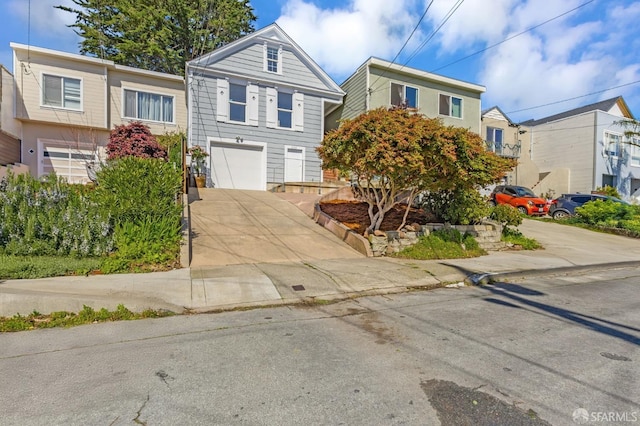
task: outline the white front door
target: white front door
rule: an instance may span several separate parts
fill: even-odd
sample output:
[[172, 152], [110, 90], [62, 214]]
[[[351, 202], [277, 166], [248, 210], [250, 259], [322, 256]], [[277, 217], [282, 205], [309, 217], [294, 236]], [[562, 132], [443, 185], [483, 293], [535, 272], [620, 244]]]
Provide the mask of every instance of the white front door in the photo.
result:
[[233, 189], [266, 190], [266, 165], [265, 146], [260, 145], [241, 143], [243, 144], [219, 142], [211, 142], [211, 180], [215, 188]]
[[285, 146], [285, 165], [284, 182], [304, 182], [304, 161], [305, 149], [301, 147]]

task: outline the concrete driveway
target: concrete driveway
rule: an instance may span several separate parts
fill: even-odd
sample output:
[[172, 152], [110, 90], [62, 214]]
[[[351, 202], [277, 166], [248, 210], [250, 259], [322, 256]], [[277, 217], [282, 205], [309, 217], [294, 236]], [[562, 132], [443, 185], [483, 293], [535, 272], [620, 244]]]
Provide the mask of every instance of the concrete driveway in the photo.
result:
[[290, 202], [282, 199], [272, 193], [264, 191], [232, 190], [207, 188], [199, 189], [191, 188], [190, 199], [192, 239], [192, 252], [191, 267], [235, 265], [240, 264], [298, 262], [331, 259], [360, 259], [364, 257], [330, 232], [318, 225], [302, 211]]

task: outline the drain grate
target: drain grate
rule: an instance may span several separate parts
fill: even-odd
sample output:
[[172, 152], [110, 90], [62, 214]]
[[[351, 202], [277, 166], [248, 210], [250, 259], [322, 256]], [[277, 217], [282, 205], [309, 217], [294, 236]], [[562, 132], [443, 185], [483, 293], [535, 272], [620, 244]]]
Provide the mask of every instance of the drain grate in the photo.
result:
[[302, 285], [295, 285], [291, 287], [294, 289], [292, 290], [297, 291], [305, 291], [305, 287]]

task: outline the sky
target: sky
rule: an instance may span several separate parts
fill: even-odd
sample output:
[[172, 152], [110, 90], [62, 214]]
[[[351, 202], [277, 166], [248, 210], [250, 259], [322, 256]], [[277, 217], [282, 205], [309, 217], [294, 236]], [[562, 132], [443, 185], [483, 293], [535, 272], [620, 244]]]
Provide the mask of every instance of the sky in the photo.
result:
[[[624, 0], [255, 0], [250, 2], [258, 18], [254, 25], [258, 29], [275, 22], [340, 85], [371, 55], [403, 65], [485, 86], [487, 90], [482, 97], [482, 109], [497, 106], [515, 122], [536, 119], [602, 100], [622, 95], [636, 118], [640, 116], [640, 1]], [[58, 4], [72, 5], [72, 0], [30, 0], [9, 0], [0, 0], [0, 63], [11, 71], [12, 55], [9, 42], [16, 42], [78, 54], [80, 38], [67, 25], [74, 23], [74, 15], [54, 8]]]

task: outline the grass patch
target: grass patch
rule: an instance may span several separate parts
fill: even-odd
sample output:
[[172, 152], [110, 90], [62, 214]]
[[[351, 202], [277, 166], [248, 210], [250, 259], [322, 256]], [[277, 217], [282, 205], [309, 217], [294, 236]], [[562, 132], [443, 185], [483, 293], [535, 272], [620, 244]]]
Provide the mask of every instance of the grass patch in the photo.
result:
[[532, 238], [528, 238], [523, 235], [519, 230], [508, 227], [504, 227], [502, 234], [502, 241], [516, 245], [520, 246], [525, 250], [536, 250], [542, 248], [542, 246], [539, 242]]
[[476, 240], [471, 235], [461, 235], [456, 229], [444, 229], [440, 231], [435, 231], [427, 236], [420, 237], [417, 244], [408, 247], [399, 252], [392, 255], [394, 257], [420, 260], [441, 259], [452, 259], [478, 257], [486, 254], [486, 251], [480, 248]]
[[92, 271], [101, 269], [102, 259], [98, 258], [80, 258], [61, 256], [22, 256], [0, 255], [0, 279], [28, 279], [72, 275], [85, 275]]
[[174, 313], [166, 311], [158, 311], [149, 309], [139, 313], [130, 312], [122, 303], [115, 311], [110, 311], [105, 308], [96, 311], [92, 308], [85, 305], [80, 313], [72, 313], [64, 311], [56, 312], [46, 315], [41, 314], [36, 311], [26, 316], [23, 316], [18, 314], [12, 317], [0, 317], [0, 332], [13, 332], [30, 330], [35, 329], [59, 327], [69, 327], [92, 323], [139, 319], [148, 318], [155, 318], [173, 316]]

